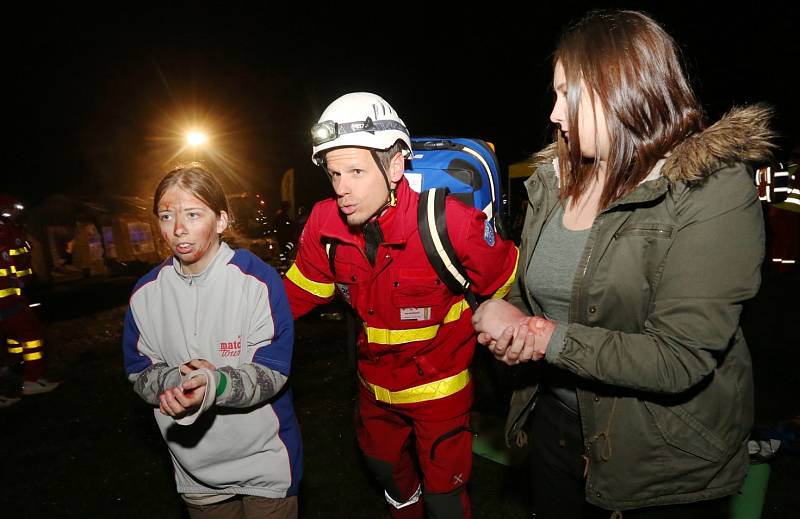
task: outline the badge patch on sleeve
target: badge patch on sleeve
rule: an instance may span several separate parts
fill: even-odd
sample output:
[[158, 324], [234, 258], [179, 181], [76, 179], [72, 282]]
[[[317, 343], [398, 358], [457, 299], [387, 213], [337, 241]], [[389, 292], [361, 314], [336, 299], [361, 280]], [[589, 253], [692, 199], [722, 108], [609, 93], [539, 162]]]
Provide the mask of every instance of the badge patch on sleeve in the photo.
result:
[[493, 225], [490, 221], [486, 220], [485, 222], [484, 238], [486, 242], [489, 246], [494, 246], [495, 242], [495, 233]]
[[426, 307], [422, 308], [400, 308], [400, 317], [401, 321], [420, 321], [429, 320], [431, 315], [431, 307]]

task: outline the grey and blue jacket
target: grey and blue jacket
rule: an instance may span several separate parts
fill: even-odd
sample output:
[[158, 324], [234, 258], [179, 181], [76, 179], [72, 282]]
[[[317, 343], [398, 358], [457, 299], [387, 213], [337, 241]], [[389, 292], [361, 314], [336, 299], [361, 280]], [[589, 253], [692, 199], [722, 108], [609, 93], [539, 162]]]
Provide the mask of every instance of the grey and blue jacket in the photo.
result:
[[183, 275], [177, 260], [171, 258], [140, 279], [134, 289], [125, 319], [123, 339], [125, 370], [137, 393], [151, 405], [157, 406], [162, 392], [181, 383], [180, 365], [194, 359], [204, 359], [216, 366], [215, 379], [209, 386], [217, 388], [215, 404], [190, 426], [183, 426], [154, 408], [154, 415], [173, 460], [177, 491], [186, 494], [241, 494], [275, 498], [296, 495], [302, 473], [302, 449], [300, 432], [293, 408], [291, 391], [285, 385], [290, 372], [293, 344], [293, 320], [281, 280], [277, 272], [247, 250], [232, 250], [223, 242], [211, 263], [200, 275]]

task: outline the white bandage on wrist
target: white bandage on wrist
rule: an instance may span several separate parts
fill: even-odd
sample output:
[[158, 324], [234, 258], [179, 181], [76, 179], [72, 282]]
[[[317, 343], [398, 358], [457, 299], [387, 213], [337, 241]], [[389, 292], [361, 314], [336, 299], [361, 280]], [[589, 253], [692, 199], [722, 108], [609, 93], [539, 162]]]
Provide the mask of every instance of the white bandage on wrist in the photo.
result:
[[216, 379], [213, 373], [208, 368], [199, 368], [190, 372], [182, 377], [182, 383], [193, 378], [200, 376], [205, 376], [207, 380], [203, 401], [197, 410], [179, 419], [174, 420], [181, 425], [191, 425], [198, 419], [201, 414], [207, 410], [214, 404], [216, 391]]

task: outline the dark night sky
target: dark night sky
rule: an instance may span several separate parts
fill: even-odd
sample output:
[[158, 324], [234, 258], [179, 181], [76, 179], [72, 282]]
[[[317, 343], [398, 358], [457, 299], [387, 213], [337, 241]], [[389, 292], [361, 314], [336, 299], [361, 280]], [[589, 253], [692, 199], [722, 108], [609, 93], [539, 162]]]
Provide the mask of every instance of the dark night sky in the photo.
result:
[[[543, 145], [547, 139], [551, 72], [549, 58], [562, 27], [585, 12], [589, 4], [552, 2], [522, 11], [494, 6], [494, 11], [461, 9], [456, 3], [436, 14], [394, 3], [395, 18], [364, 9], [358, 15], [315, 11], [309, 3], [290, 16], [263, 5], [234, 7], [223, 3], [146, 8], [139, 3], [105, 10], [69, 7], [38, 9], [5, 21], [19, 30], [3, 37], [10, 66], [5, 75], [13, 83], [11, 156], [13, 173], [4, 174], [8, 189], [34, 202], [54, 192], [150, 194], [159, 175], [176, 162], [193, 158], [192, 154], [174, 155], [181, 146], [178, 130], [190, 122], [206, 122], [211, 129], [215, 156], [199, 155], [230, 175], [229, 190], [260, 190], [276, 201], [279, 175], [289, 167], [296, 168], [296, 186], [301, 202], [327, 193], [320, 174], [311, 164], [308, 131], [327, 103], [339, 95], [352, 90], [372, 90], [388, 99], [414, 133], [477, 136], [493, 141], [504, 164], [520, 160]], [[684, 50], [691, 79], [710, 117], [716, 118], [733, 105], [767, 100], [777, 108], [776, 128], [784, 135], [783, 146], [800, 141], [800, 98], [798, 84], [800, 9], [775, 2], [757, 2], [749, 8], [697, 8], [698, 2], [628, 2], [613, 4], [593, 3], [590, 7], [619, 6], [645, 9], [668, 28]]]

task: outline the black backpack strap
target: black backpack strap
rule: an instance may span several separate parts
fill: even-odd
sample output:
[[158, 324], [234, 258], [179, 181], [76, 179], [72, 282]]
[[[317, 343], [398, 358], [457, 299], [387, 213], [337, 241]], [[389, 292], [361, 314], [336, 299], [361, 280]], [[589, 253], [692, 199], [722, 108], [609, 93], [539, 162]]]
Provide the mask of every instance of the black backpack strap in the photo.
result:
[[463, 294], [471, 308], [475, 311], [477, 307], [476, 297], [471, 289], [471, 281], [456, 254], [448, 235], [445, 209], [446, 197], [449, 192], [448, 188], [433, 188], [421, 193], [418, 209], [418, 225], [420, 238], [427, 257], [437, 275], [454, 294]]
[[330, 240], [332, 241], [327, 241], [324, 245], [326, 252], [328, 256], [330, 270], [333, 277], [335, 277], [335, 261], [336, 249], [339, 242], [335, 240]]

